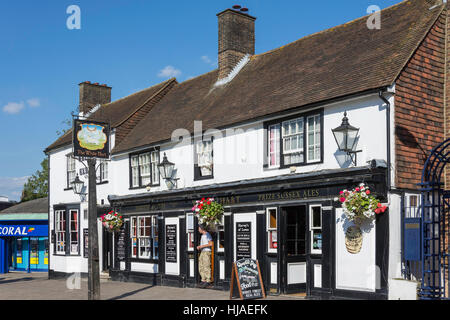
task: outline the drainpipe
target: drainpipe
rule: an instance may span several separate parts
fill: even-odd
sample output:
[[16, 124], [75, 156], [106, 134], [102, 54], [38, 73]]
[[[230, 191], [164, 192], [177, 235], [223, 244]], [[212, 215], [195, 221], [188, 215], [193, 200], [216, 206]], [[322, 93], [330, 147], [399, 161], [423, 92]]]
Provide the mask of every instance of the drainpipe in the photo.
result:
[[387, 165], [388, 169], [387, 180], [387, 187], [388, 193], [391, 189], [391, 142], [390, 138], [391, 132], [391, 125], [390, 127], [391, 122], [390, 120], [391, 106], [390, 102], [384, 97], [384, 93], [388, 93], [388, 89], [384, 89], [379, 91], [379, 96], [382, 101], [386, 104], [386, 115], [387, 137]]

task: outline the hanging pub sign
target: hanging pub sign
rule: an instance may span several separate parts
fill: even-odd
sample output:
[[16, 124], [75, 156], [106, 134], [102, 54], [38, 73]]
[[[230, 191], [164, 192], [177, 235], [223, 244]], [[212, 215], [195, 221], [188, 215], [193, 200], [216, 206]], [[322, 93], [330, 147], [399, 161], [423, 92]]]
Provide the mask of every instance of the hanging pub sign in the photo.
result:
[[93, 121], [76, 119], [74, 121], [73, 138], [74, 157], [109, 159], [110, 155], [110, 124]]
[[242, 259], [233, 263], [231, 279], [230, 292], [230, 299], [239, 296], [243, 300], [249, 300], [253, 299], [266, 298], [266, 296], [262, 279], [260, 270], [259, 261], [251, 259]]

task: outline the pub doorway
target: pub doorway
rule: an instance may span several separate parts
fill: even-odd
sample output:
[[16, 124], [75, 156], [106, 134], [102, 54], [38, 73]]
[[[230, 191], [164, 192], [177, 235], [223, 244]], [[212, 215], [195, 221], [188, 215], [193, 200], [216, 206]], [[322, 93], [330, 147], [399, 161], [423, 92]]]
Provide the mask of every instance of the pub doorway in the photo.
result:
[[290, 294], [295, 293], [306, 293], [307, 289], [308, 251], [308, 211], [306, 205], [299, 206], [285, 207], [281, 208], [281, 222], [280, 226], [281, 244], [281, 265], [283, 271], [281, 277], [281, 292]]

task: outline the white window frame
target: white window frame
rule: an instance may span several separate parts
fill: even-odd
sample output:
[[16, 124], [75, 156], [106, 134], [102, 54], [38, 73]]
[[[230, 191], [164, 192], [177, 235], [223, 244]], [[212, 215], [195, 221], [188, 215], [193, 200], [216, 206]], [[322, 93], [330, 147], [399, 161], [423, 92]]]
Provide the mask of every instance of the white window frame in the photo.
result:
[[[77, 209], [70, 209], [68, 210], [69, 214], [69, 218], [68, 216], [69, 224], [69, 233], [68, 235], [70, 248], [69, 246], [69, 254], [72, 255], [77, 255], [79, 254], [80, 240], [79, 231], [80, 227], [80, 223], [79, 210]], [[72, 217], [72, 213], [76, 211], [76, 229], [72, 229], [72, 221], [73, 223]], [[72, 240], [72, 233], [76, 233], [76, 240]], [[76, 245], [77, 248], [76, 251], [72, 250], [72, 245]]]
[[[268, 252], [273, 253], [277, 253], [278, 248], [270, 248], [272, 247], [270, 246], [271, 240], [271, 233], [274, 232], [278, 236], [277, 232], [278, 226], [278, 208], [276, 207], [270, 207], [266, 208], [266, 223], [267, 243], [267, 248]], [[271, 228], [270, 225], [270, 210], [275, 210], [276, 214], [276, 221], [277, 225], [276, 228]], [[279, 243], [277, 238], [277, 247], [278, 247], [278, 243]]]
[[[148, 260], [152, 258], [151, 244], [152, 226], [152, 221], [151, 216], [138, 216], [137, 233], [137, 238], [139, 245], [138, 244], [137, 258], [140, 259], [146, 259]], [[142, 255], [141, 254], [141, 247], [146, 248], [148, 248], [147, 252], [149, 252], [148, 256]], [[149, 235], [147, 236], [146, 237], [145, 233], [147, 227], [149, 230]], [[147, 241], [147, 245], [145, 245], [141, 246], [141, 241], [142, 239], [144, 243], [145, 242]], [[148, 226], [145, 222], [147, 218], [149, 220], [149, 224]], [[143, 225], [141, 225], [141, 221], [144, 221]], [[140, 234], [143, 229], [143, 235]]]
[[[130, 228], [131, 252], [130, 254], [132, 258], [137, 258], [138, 252], [138, 236], [137, 219], [138, 217], [136, 216], [132, 216], [134, 217], [130, 217]], [[135, 245], [133, 245], [133, 238], [137, 239]], [[134, 254], [133, 248], [136, 247], [136, 254]], [[134, 233], [133, 231], [135, 231], [135, 235]]]
[[[280, 166], [280, 158], [281, 156], [280, 143], [281, 125], [282, 124], [278, 123], [277, 124], [269, 125], [267, 131], [268, 129], [267, 136], [267, 144], [268, 168], [272, 169], [275, 168], [279, 168]], [[275, 164], [271, 164], [272, 155], [276, 156], [275, 157]], [[274, 130], [275, 134], [274, 138], [272, 140], [271, 137], [271, 133], [272, 129]], [[274, 147], [274, 151], [272, 153], [271, 149], [272, 143]]]
[[[195, 248], [195, 244], [194, 237], [195, 233], [194, 226], [194, 214], [192, 213], [186, 213], [186, 226], [187, 244], [188, 252], [193, 252]], [[188, 223], [191, 218], [192, 220], [192, 229], [189, 229], [189, 223]], [[192, 239], [192, 248], [190, 245], [190, 236]]]
[[[283, 158], [283, 163], [286, 165], [296, 164], [305, 162], [305, 148], [304, 144], [305, 124], [305, 116], [300, 117], [284, 121], [281, 124], [281, 134], [282, 146], [283, 154], [281, 155]], [[290, 143], [295, 136], [297, 139], [297, 141], [301, 141], [303, 148], [299, 148], [291, 149], [288, 152], [285, 147], [285, 143], [289, 138]], [[296, 154], [300, 152], [300, 156], [303, 155], [303, 160], [299, 162], [294, 161], [289, 164], [287, 164], [284, 157], [290, 155]], [[290, 128], [291, 130], [291, 123], [296, 123], [296, 132], [291, 134]], [[302, 123], [302, 130], [298, 130], [297, 124], [300, 122]], [[290, 133], [286, 133], [285, 125], [288, 124], [289, 132]]]
[[225, 252], [225, 246], [224, 248], [220, 248], [220, 240], [221, 240], [220, 236], [220, 232], [224, 232], [224, 237], [225, 235], [225, 229], [224, 216], [223, 214], [220, 221], [217, 225], [217, 252]]
[[102, 183], [108, 181], [108, 173], [109, 175], [108, 168], [108, 161], [104, 160], [100, 160], [99, 169], [99, 173], [97, 179], [97, 181], [98, 183]]
[[[323, 219], [322, 215], [323, 215], [322, 205], [318, 204], [315, 205], [310, 205], [309, 210], [309, 214], [310, 220], [309, 218], [310, 244], [310, 253], [313, 254], [322, 254], [322, 249], [314, 249], [313, 246], [314, 235], [314, 231], [320, 230], [322, 239], [322, 248], [323, 246]], [[313, 227], [313, 208], [318, 208], [316, 207], [320, 208], [320, 227]]]
[[[306, 125], [306, 150], [305, 154], [307, 163], [317, 162], [321, 160], [321, 154], [322, 150], [321, 139], [322, 130], [321, 119], [321, 114], [313, 114], [315, 115], [307, 116], [306, 119], [306, 123], [303, 125]], [[314, 155], [315, 157], [310, 159], [309, 156], [310, 141], [309, 136], [310, 130], [309, 121], [311, 118], [314, 119], [314, 126], [313, 130], [314, 136], [314, 143], [312, 144]], [[317, 142], [316, 137], [318, 133], [319, 137]], [[317, 148], [319, 151], [317, 155], [316, 153]], [[318, 119], [317, 123], [316, 119]]]
[[72, 183], [76, 178], [76, 166], [75, 159], [72, 154], [68, 154], [66, 157], [66, 171], [67, 187], [68, 189], [72, 188], [71, 182]]
[[[144, 216], [134, 216], [130, 217], [130, 233], [131, 247], [130, 245], [131, 252], [130, 254], [132, 258], [146, 260], [158, 260], [159, 256], [159, 245], [158, 222], [158, 216], [154, 215], [148, 215]], [[145, 247], [149, 247], [149, 256], [141, 256], [141, 240], [148, 241], [148, 245], [143, 246]], [[145, 233], [147, 226], [149, 229], [149, 235], [146, 237]], [[145, 219], [149, 218], [149, 223], [148, 227], [145, 223]], [[133, 227], [136, 231], [136, 237], [133, 236]], [[136, 238], [136, 246], [133, 245], [133, 238]], [[136, 254], [133, 254], [133, 248], [136, 247]], [[141, 225], [141, 221], [144, 221], [144, 225]], [[143, 235], [141, 235], [141, 231], [144, 231]], [[158, 251], [158, 254], [155, 253]]]
[[134, 155], [130, 157], [131, 165], [130, 163], [131, 175], [131, 187], [136, 188], [136, 187], [140, 187], [140, 183], [139, 166], [139, 157], [138, 155]]
[[160, 177], [159, 170], [158, 166], [160, 162], [160, 154], [159, 150], [157, 151], [152, 151], [150, 154], [151, 177], [151, 184], [154, 185], [159, 185], [160, 183]]
[[[151, 184], [151, 169], [150, 152], [146, 152], [138, 155], [139, 159], [139, 170], [140, 186], [143, 187], [147, 186], [147, 185]], [[146, 182], [143, 182], [145, 178]]]
[[65, 227], [66, 219], [65, 210], [55, 210], [55, 224], [54, 228], [55, 232], [55, 248], [56, 254], [66, 254], [66, 232]]

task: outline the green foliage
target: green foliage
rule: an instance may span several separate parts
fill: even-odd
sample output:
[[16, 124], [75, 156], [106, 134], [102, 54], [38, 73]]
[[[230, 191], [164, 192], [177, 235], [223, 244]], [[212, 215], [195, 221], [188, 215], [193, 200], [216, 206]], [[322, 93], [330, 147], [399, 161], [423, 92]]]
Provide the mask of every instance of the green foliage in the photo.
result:
[[23, 188], [21, 202], [24, 202], [36, 199], [43, 198], [48, 196], [48, 158], [46, 157], [41, 163], [41, 170], [39, 170], [28, 179]]

